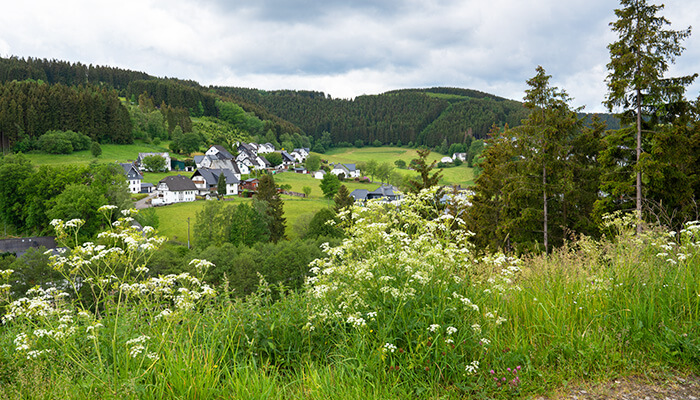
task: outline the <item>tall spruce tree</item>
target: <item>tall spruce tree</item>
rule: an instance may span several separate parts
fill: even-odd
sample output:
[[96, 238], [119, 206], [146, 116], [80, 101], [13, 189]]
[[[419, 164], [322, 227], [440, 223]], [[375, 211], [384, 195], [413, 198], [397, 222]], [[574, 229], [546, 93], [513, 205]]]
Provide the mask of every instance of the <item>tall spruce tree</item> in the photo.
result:
[[226, 179], [225, 175], [222, 170], [219, 175], [218, 177], [217, 184], [217, 195], [219, 199], [223, 199], [223, 198], [226, 194]]
[[569, 108], [567, 94], [550, 85], [550, 77], [542, 67], [537, 67], [537, 74], [527, 82], [530, 88], [526, 91], [525, 104], [531, 113], [521, 126], [502, 132], [493, 128], [481, 162], [482, 173], [477, 179], [475, 189], [476, 193], [472, 200], [473, 206], [467, 217], [469, 228], [476, 233], [474, 240], [477, 244], [495, 249], [513, 247], [519, 250], [548, 250], [562, 242], [567, 226], [576, 224], [569, 219], [580, 219], [579, 211], [591, 208], [587, 207], [576, 210], [567, 210], [568, 197], [574, 190], [568, 182], [576, 175], [577, 168], [571, 163], [576, 151], [572, 143], [579, 135], [580, 122], [575, 111]]
[[[640, 222], [642, 217], [642, 168], [640, 162], [643, 156], [642, 139], [643, 132], [652, 130], [654, 126], [649, 126], [655, 116], [669, 105], [682, 99], [685, 89], [695, 78], [697, 74], [673, 78], [664, 78], [664, 74], [684, 49], [681, 45], [682, 41], [691, 34], [690, 28], [678, 31], [666, 29], [670, 23], [665, 17], [657, 15], [664, 5], [648, 5], [646, 0], [620, 0], [621, 8], [614, 10], [618, 20], [609, 24], [620, 39], [608, 46], [611, 58], [610, 62], [607, 66], [609, 71], [607, 78], [608, 93], [604, 103], [610, 111], [617, 107], [621, 109], [622, 124], [636, 124], [636, 159], [635, 164], [636, 214]], [[641, 224], [637, 223], [637, 230], [641, 230]]]
[[269, 227], [271, 241], [276, 243], [280, 240], [285, 238], [285, 234], [286, 220], [283, 216], [284, 212], [283, 207], [283, 203], [277, 191], [277, 187], [273, 175], [265, 174], [260, 179], [258, 187], [258, 191], [256, 196], [258, 200], [263, 201], [267, 203], [267, 214], [270, 218]]

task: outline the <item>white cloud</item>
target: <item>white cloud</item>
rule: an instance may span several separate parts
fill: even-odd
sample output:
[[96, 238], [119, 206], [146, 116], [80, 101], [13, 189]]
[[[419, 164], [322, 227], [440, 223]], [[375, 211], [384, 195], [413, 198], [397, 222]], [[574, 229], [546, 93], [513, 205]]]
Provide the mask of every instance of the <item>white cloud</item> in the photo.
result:
[[[608, 43], [615, 39], [607, 26], [614, 18], [613, 9], [619, 5], [606, 0], [488, 0], [443, 0], [430, 2], [414, 0], [361, 0], [350, 2], [338, 0], [240, 0], [233, 2], [218, 0], [187, 1], [133, 0], [113, 2], [25, 0], [6, 4], [0, 18], [0, 54], [49, 58], [127, 68], [155, 75], [197, 80], [203, 84], [257, 87], [264, 89], [300, 89], [319, 90], [343, 98], [407, 87], [446, 86], [471, 88], [518, 100], [522, 99], [526, 80], [533, 76], [537, 65], [542, 65], [552, 77], [552, 82], [565, 90], [589, 111], [603, 111]], [[700, 5], [679, 0], [669, 0], [663, 13], [671, 20], [673, 29], [681, 29], [700, 19]], [[700, 39], [692, 37], [685, 43], [687, 50], [670, 72], [674, 74], [695, 73], [700, 59]], [[689, 96], [697, 97], [699, 83], [691, 88]]]

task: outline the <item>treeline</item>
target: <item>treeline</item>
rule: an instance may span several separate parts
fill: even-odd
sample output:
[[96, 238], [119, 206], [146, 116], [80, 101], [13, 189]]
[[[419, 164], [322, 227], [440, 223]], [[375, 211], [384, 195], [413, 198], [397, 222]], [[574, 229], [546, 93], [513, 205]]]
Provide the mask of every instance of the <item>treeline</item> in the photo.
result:
[[480, 99], [468, 99], [453, 103], [434, 121], [420, 133], [418, 143], [434, 148], [445, 140], [450, 144], [457, 143], [469, 143], [469, 138], [485, 139], [493, 124], [501, 125], [518, 126], [528, 114], [520, 102], [509, 100], [498, 101], [488, 97]]
[[152, 79], [147, 73], [106, 66], [95, 66], [56, 60], [51, 60], [35, 58], [20, 58], [14, 57], [0, 58], [0, 82], [32, 80], [42, 81], [51, 84], [62, 84], [68, 86], [74, 86], [90, 84], [97, 85], [106, 85], [120, 91], [126, 89], [130, 82], [137, 80]]
[[319, 92], [299, 91], [278, 91], [266, 92], [253, 89], [233, 88], [217, 88], [222, 92], [261, 105], [274, 114], [297, 125], [305, 133], [315, 139], [321, 139], [323, 132], [330, 132], [332, 143], [337, 144], [342, 142], [353, 143], [357, 140], [361, 140], [365, 143], [373, 143], [378, 141], [384, 144], [401, 142], [405, 144], [411, 142], [416, 143], [419, 133], [441, 114], [448, 105], [447, 101], [417, 93], [408, 93], [400, 95], [388, 94], [373, 96], [361, 96], [353, 100], [339, 99], [332, 99]]
[[700, 195], [700, 101], [681, 99], [670, 106], [661, 102], [648, 107], [653, 111], [642, 118], [641, 158], [636, 157], [636, 126], [627, 124], [618, 129], [609, 129], [604, 120], [594, 117], [588, 125], [580, 113], [570, 108], [567, 94], [549, 85], [549, 76], [538, 66], [538, 74], [530, 80], [525, 103], [530, 113], [523, 125], [510, 129], [493, 129], [478, 163], [481, 172], [475, 182], [474, 193], [466, 219], [469, 230], [476, 234], [472, 238], [479, 248], [523, 252], [550, 251], [581, 235], [596, 237], [616, 234], [621, 227], [610, 226], [608, 215], [618, 212], [628, 213], [635, 210], [636, 192], [636, 171], [641, 171], [642, 209], [638, 218], [632, 217], [627, 223], [641, 226], [643, 220], [681, 231], [685, 224], [700, 217], [700, 210], [696, 200]]
[[35, 141], [47, 131], [54, 130], [79, 132], [88, 136], [93, 140], [103, 143], [112, 143], [127, 144], [133, 141], [131, 123], [128, 112], [122, 104], [114, 90], [88, 85], [69, 87], [62, 84], [48, 85], [33, 81], [13, 81], [0, 84], [0, 148], [4, 153], [10, 150], [19, 151], [28, 151], [35, 147]]
[[197, 86], [184, 84], [180, 81], [167, 79], [158, 79], [156, 80], [139, 80], [130, 82], [126, 90], [127, 97], [131, 98], [133, 102], [141, 95], [145, 93], [152, 98], [154, 104], [158, 105], [164, 103], [174, 108], [183, 108], [189, 110], [190, 114], [195, 117], [208, 116], [217, 116], [216, 97], [208, 93], [204, 92], [202, 88]]

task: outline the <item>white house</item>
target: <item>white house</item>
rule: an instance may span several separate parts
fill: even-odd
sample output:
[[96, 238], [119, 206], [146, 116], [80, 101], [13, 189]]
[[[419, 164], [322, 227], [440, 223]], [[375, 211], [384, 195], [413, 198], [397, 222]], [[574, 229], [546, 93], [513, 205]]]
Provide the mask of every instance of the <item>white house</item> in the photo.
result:
[[450, 157], [449, 157], [446, 156], [441, 158], [440, 162], [443, 163], [447, 164], [448, 163], [452, 163], [453, 161], [454, 160]]
[[182, 175], [175, 176], [169, 176], [162, 179], [159, 183], [156, 190], [157, 194], [156, 197], [152, 201], [152, 205], [163, 205], [184, 202], [190, 202], [194, 201], [198, 190], [193, 181]]
[[360, 178], [360, 170], [356, 168], [356, 164], [336, 164], [330, 172], [335, 175], [344, 174], [345, 178]]
[[323, 179], [326, 173], [326, 171], [324, 170], [318, 170], [313, 173], [313, 177], [316, 179]]
[[164, 152], [162, 153], [139, 153], [135, 164], [136, 164], [138, 168], [146, 170], [143, 167], [142, 162], [145, 157], [152, 156], [159, 156], [165, 159], [166, 164], [166, 168], [167, 172], [172, 170], [171, 163], [171, 157], [170, 157], [168, 152]]
[[141, 184], [143, 179], [143, 175], [141, 173], [135, 165], [131, 163], [120, 163], [120, 165], [124, 170], [130, 193], [139, 193], [141, 190]]
[[296, 148], [289, 154], [295, 158], [297, 163], [303, 163], [309, 155], [309, 149], [307, 148]]
[[218, 184], [219, 176], [223, 173], [226, 183], [226, 188], [225, 195], [237, 195], [240, 181], [240, 175], [233, 174], [233, 171], [226, 169], [218, 169], [200, 168], [192, 175], [191, 179], [199, 191], [199, 194], [208, 198], [218, 196]]
[[460, 159], [462, 162], [466, 162], [467, 157], [467, 153], [461, 152], [463, 153], [454, 153], [452, 156], [452, 160]]
[[203, 156], [195, 156], [194, 160], [197, 168], [224, 169], [232, 170], [235, 174], [240, 174], [237, 164], [233, 155], [222, 146], [218, 145], [212, 145]]
[[274, 152], [275, 150], [275, 146], [270, 143], [263, 143], [265, 144], [260, 144], [257, 146], [257, 150], [258, 154], [263, 153], [263, 154], [268, 153]]

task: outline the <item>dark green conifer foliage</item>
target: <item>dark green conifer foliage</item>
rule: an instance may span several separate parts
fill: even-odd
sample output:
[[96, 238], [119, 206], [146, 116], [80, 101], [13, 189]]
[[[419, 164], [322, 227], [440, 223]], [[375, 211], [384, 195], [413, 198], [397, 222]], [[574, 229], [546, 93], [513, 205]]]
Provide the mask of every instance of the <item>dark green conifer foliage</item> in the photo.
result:
[[[646, 0], [620, 0], [621, 8], [614, 11], [618, 19], [610, 24], [619, 39], [608, 46], [611, 59], [607, 66], [609, 71], [607, 78], [608, 94], [604, 103], [610, 111], [617, 107], [621, 108], [622, 124], [635, 124], [636, 156], [634, 161], [636, 212], [640, 222], [642, 217], [643, 181], [642, 159], [643, 155], [643, 133], [654, 129], [655, 116], [665, 114], [668, 107], [682, 101], [686, 86], [692, 83], [698, 74], [674, 78], [665, 78], [664, 73], [684, 49], [681, 44], [691, 33], [690, 28], [678, 31], [666, 29], [670, 22], [658, 13], [665, 6], [647, 4]], [[623, 130], [620, 135], [629, 135]], [[638, 232], [641, 228], [641, 224], [637, 224]]]
[[258, 186], [257, 199], [266, 203], [267, 203], [267, 214], [270, 218], [269, 227], [271, 242], [277, 242], [285, 237], [285, 232], [286, 220], [283, 216], [284, 212], [283, 207], [283, 202], [280, 197], [274, 179], [272, 175], [265, 174], [261, 178]]

